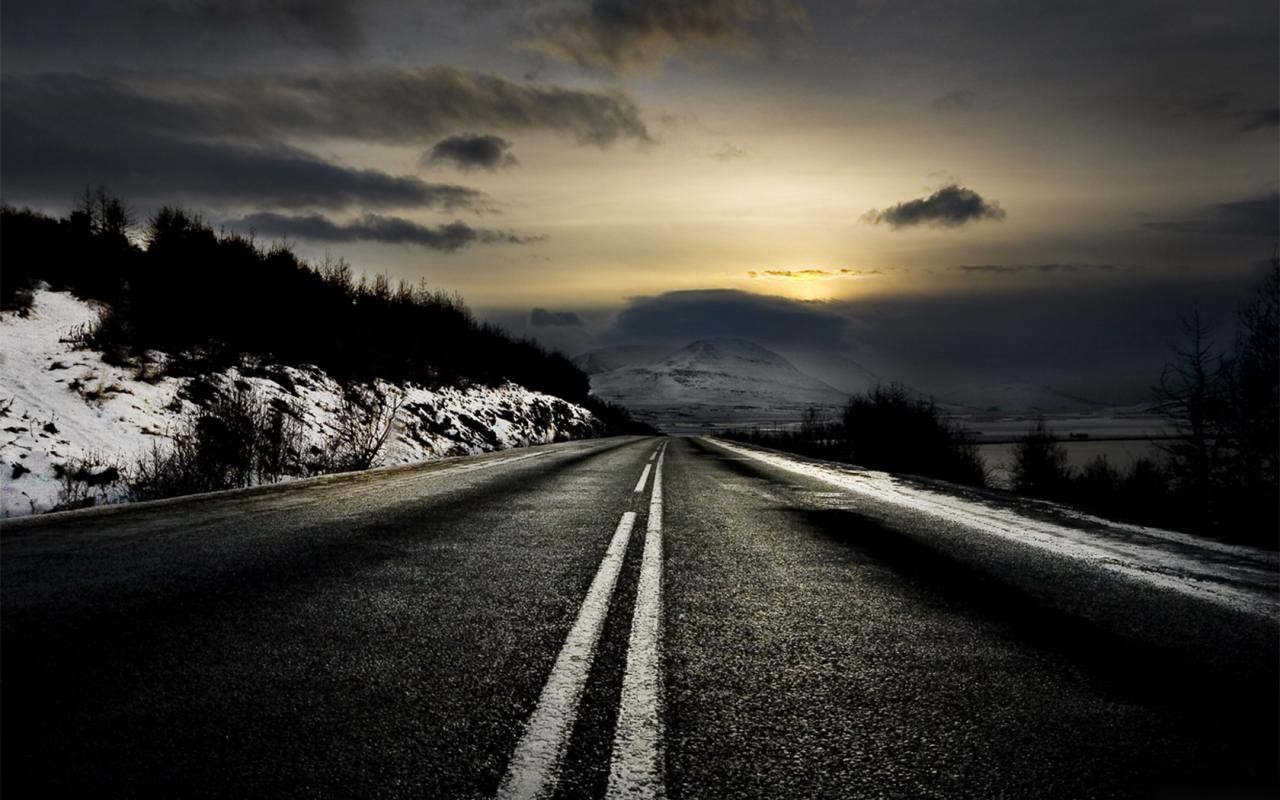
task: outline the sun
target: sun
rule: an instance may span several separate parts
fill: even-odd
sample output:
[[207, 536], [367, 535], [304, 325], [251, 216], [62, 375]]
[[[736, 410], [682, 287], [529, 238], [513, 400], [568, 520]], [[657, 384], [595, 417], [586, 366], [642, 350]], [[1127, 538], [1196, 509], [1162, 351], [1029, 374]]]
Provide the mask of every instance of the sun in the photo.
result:
[[747, 276], [756, 292], [767, 288], [769, 293], [803, 301], [827, 301], [854, 294], [856, 285], [866, 279], [881, 276], [882, 272], [878, 270], [863, 270], [848, 268], [827, 268], [809, 266], [793, 268], [775, 268], [748, 271]]

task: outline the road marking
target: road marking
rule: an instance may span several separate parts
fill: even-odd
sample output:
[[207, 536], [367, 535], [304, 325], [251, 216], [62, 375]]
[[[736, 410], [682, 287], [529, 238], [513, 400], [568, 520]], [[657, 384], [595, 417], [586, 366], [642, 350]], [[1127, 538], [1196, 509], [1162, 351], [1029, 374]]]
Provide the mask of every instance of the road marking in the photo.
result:
[[634, 490], [634, 493], [641, 493], [643, 492], [650, 473], [651, 465], [646, 464], [644, 468], [641, 476]]
[[636, 514], [629, 511], [623, 514], [597, 573], [580, 608], [578, 616], [566, 639], [523, 735], [516, 747], [496, 796], [504, 800], [531, 799], [547, 796], [554, 790], [561, 762], [568, 746], [582, 693], [586, 683], [620, 569], [624, 559]]
[[665, 456], [665, 441], [659, 452], [654, 478], [636, 600], [612, 753], [612, 760], [607, 793], [607, 798], [658, 799], [665, 797], [664, 768], [662, 753], [663, 722], [661, 712], [662, 681], [661, 666], [662, 578], [662, 468]]

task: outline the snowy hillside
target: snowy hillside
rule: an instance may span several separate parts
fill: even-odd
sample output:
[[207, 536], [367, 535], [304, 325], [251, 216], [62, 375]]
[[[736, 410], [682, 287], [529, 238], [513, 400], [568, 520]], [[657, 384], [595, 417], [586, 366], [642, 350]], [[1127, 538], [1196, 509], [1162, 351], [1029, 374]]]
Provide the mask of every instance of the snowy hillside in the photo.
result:
[[[0, 516], [40, 513], [70, 500], [68, 495], [88, 489], [99, 503], [122, 499], [125, 489], [118, 479], [137, 458], [164, 444], [211, 388], [249, 391], [262, 402], [291, 409], [310, 448], [320, 447], [332, 438], [343, 395], [340, 385], [319, 369], [269, 365], [247, 366], [197, 378], [161, 375], [164, 354], [156, 353], [150, 365], [115, 366], [105, 363], [100, 354], [74, 344], [96, 317], [96, 308], [64, 292], [39, 291], [27, 317], [4, 311], [0, 319]], [[561, 399], [517, 386], [426, 389], [420, 386], [380, 386], [401, 402], [392, 433], [377, 463], [390, 465], [598, 435], [602, 427], [589, 411]]]
[[845, 394], [801, 371], [780, 355], [748, 340], [733, 338], [700, 339], [655, 360], [592, 375], [592, 393], [623, 404], [639, 416], [647, 416], [669, 426], [683, 421], [720, 420], [766, 417], [795, 418], [808, 406], [839, 407], [848, 399]]

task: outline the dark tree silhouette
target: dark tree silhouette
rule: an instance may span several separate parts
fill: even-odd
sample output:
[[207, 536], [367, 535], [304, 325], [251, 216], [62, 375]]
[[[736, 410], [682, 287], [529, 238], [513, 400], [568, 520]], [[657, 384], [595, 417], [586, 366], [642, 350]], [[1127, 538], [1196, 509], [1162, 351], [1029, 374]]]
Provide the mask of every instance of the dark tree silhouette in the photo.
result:
[[1014, 462], [1012, 472], [1012, 482], [1015, 490], [1027, 494], [1044, 497], [1060, 497], [1064, 495], [1072, 475], [1067, 465], [1067, 454], [1060, 441], [1048, 428], [1042, 414], [1035, 421], [1025, 435], [1017, 439], [1014, 450]]

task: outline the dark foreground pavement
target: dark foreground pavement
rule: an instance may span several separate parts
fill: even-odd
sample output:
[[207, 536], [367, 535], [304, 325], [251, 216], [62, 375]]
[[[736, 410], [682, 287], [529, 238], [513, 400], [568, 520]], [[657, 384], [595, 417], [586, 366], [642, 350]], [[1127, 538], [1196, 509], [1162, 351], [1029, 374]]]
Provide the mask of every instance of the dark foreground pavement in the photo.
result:
[[[551, 797], [603, 797], [609, 789], [624, 683], [646, 535], [663, 537], [659, 757], [668, 796], [680, 798], [919, 797], [1040, 798], [1273, 796], [1279, 789], [1278, 621], [1117, 576], [1093, 565], [965, 531], [888, 503], [854, 497], [700, 440], [672, 439], [658, 462], [658, 439], [611, 439], [509, 451], [471, 459], [145, 506], [117, 508], [5, 523], [0, 534], [2, 786], [4, 797], [494, 797], [512, 768], [513, 753], [564, 664], [558, 661], [624, 513], [637, 515], [585, 680], [556, 762]], [[649, 520], [653, 481], [635, 491], [646, 466], [662, 465], [661, 534]]]

